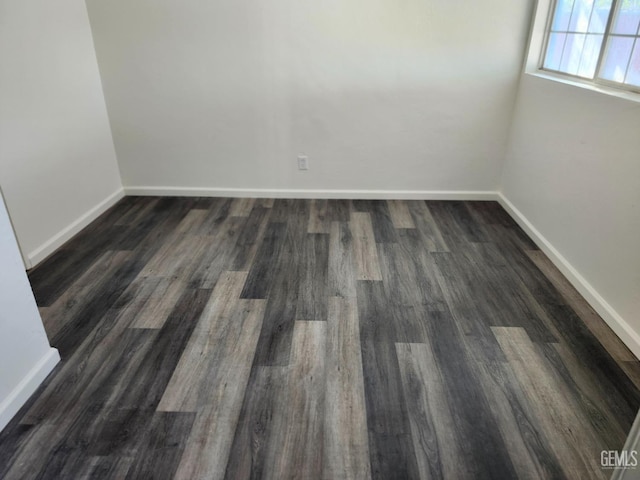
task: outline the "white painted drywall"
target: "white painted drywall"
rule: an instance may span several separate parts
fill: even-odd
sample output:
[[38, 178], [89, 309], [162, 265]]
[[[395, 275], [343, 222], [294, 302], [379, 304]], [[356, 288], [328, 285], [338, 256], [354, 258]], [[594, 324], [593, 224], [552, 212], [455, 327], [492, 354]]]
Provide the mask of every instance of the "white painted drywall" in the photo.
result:
[[[609, 319], [621, 319], [634, 330], [636, 339], [640, 338], [640, 181], [640, 103], [631, 101], [525, 74], [522, 78], [504, 170], [502, 193], [555, 248], [598, 294], [613, 311]], [[626, 342], [634, 335], [625, 335], [616, 324], [611, 325]], [[640, 343], [630, 346], [638, 355]]]
[[57, 350], [50, 348], [41, 320], [24, 268], [2, 196], [0, 193], [0, 431], [3, 428], [51, 370], [59, 359]]
[[[497, 187], [533, 0], [490, 0], [478, 3], [443, 0], [276, 0], [267, 2], [255, 0], [87, 0], [88, 8], [108, 109], [124, 186], [179, 187], [259, 189], [493, 191]], [[301, 153], [309, 155], [309, 171], [298, 172], [295, 157]]]
[[55, 238], [62, 238], [69, 227], [121, 188], [121, 184], [84, 0], [36, 0], [22, 1], [0, 0], [0, 181], [23, 254], [42, 257], [42, 247]]

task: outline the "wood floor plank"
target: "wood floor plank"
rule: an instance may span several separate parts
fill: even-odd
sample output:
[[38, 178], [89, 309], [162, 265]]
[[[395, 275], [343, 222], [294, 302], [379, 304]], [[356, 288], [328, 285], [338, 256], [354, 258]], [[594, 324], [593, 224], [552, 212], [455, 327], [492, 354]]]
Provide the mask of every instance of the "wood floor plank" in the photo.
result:
[[513, 226], [495, 225], [484, 225], [483, 229], [488, 236], [489, 240], [499, 246], [500, 249], [516, 249], [519, 251], [533, 251], [538, 250], [538, 246], [528, 237], [520, 227], [517, 224]]
[[474, 278], [473, 284], [470, 288], [475, 298], [483, 300], [477, 303], [489, 325], [497, 326], [518, 326], [524, 328], [533, 342], [557, 342], [558, 331], [540, 307], [538, 302], [531, 294], [515, 271], [511, 269], [508, 262], [496, 245], [489, 243], [474, 243], [458, 258], [463, 259], [469, 264], [468, 270]]
[[489, 241], [489, 238], [481, 223], [477, 221], [471, 214], [465, 202], [457, 201], [427, 201], [427, 205], [440, 231], [448, 244], [464, 245], [464, 243], [473, 243]]
[[405, 201], [397, 200], [388, 200], [387, 204], [393, 225], [397, 229], [414, 229], [416, 227], [408, 207]]
[[325, 199], [321, 200], [317, 200], [313, 199], [311, 203], [309, 220], [308, 224], [307, 233], [314, 234], [328, 234], [330, 229], [331, 220], [328, 210], [328, 200]]
[[109, 480], [118, 480], [126, 477], [134, 460], [132, 457], [104, 457], [96, 456], [91, 458], [87, 466], [86, 472], [62, 472], [63, 478], [69, 478], [69, 476], [85, 480], [90, 480], [98, 478]]
[[43, 473], [42, 478], [70, 478], [87, 480], [95, 478], [114, 479], [125, 478], [130, 467], [131, 463], [131, 458], [111, 456], [89, 456], [78, 450], [58, 455], [53, 461], [57, 463], [58, 472], [53, 469]]
[[462, 333], [479, 338], [484, 338], [490, 347], [486, 353], [492, 352], [502, 360], [502, 354], [489, 327], [494, 321], [493, 315], [487, 318], [486, 311], [478, 308], [476, 304], [477, 298], [472, 294], [476, 279], [472, 272], [462, 266], [465, 262], [457, 257], [455, 253], [435, 253], [433, 256], [435, 264], [434, 274], [440, 287], [446, 302]]
[[425, 307], [430, 311], [441, 311], [449, 309], [435, 273], [437, 266], [433, 255], [428, 251], [421, 235], [417, 230], [409, 229], [403, 229], [400, 234], [398, 245], [400, 249], [399, 255], [403, 258], [410, 264], [409, 268], [411, 272], [415, 274], [414, 282], [415, 288], [414, 294], [415, 305], [421, 305]]
[[127, 196], [119, 204], [122, 208], [118, 215], [113, 217], [113, 225], [122, 225], [129, 226], [137, 224], [147, 218], [152, 208], [156, 205], [160, 198], [158, 197], [134, 196]]
[[370, 461], [372, 478], [376, 479], [403, 478], [419, 478], [418, 467], [413, 445], [407, 409], [403, 394], [398, 363], [394, 343], [390, 342], [376, 342], [361, 337], [361, 343], [369, 444]]
[[[381, 295], [381, 301], [386, 302], [387, 306], [380, 305], [379, 310], [387, 309], [387, 314], [391, 314], [393, 329], [393, 341], [405, 343], [414, 343], [426, 341], [426, 329], [425, 320], [421, 314], [425, 311], [421, 307], [429, 302], [423, 296], [419, 287], [424, 283], [418, 277], [414, 261], [405, 255], [399, 243], [378, 244], [378, 249], [383, 279], [384, 293], [370, 293], [366, 295]], [[359, 300], [364, 306], [366, 301], [362, 295]], [[359, 284], [365, 285], [364, 281]]]
[[39, 427], [32, 424], [21, 424], [15, 417], [0, 433], [0, 444], [2, 447], [0, 450], [0, 478], [6, 478], [7, 472], [12, 466], [16, 458], [27, 445], [29, 445], [34, 433]]
[[246, 222], [241, 228], [238, 235], [233, 260], [229, 268], [235, 271], [250, 271], [257, 253], [262, 243], [269, 221], [271, 209], [262, 207], [254, 207]]
[[297, 281], [283, 274], [276, 279], [278, 293], [271, 294], [266, 302], [266, 308], [254, 361], [255, 366], [282, 366], [289, 365], [292, 338], [295, 319], [296, 305], [294, 298], [297, 291]]
[[421, 239], [429, 252], [448, 252], [449, 248], [446, 243], [439, 228], [434, 219], [427, 205], [424, 201], [406, 201], [409, 210], [416, 228], [420, 234]]
[[606, 474], [599, 466], [599, 453], [602, 449], [602, 444], [598, 442], [591, 428], [577, 418], [576, 414], [566, 400], [568, 396], [563, 393], [564, 386], [550, 373], [548, 366], [535, 350], [524, 329], [509, 327], [492, 327], [494, 332], [529, 400], [541, 429], [545, 434], [546, 440], [561, 461], [565, 475], [569, 478], [606, 478]]
[[[251, 370], [251, 365], [260, 330], [264, 308], [264, 302], [259, 300], [240, 301], [241, 304], [248, 304], [244, 321], [236, 321], [237, 325], [228, 325], [229, 331], [222, 337], [216, 340], [223, 352], [211, 358], [204, 376], [200, 378], [196, 387], [198, 406], [193, 426], [175, 477], [179, 479], [208, 478], [224, 478], [225, 472], [241, 410], [246, 388]], [[188, 407], [194, 403], [184, 401], [180, 403]], [[166, 392], [172, 392], [169, 386]]]
[[207, 289], [214, 288], [222, 272], [230, 270], [236, 256], [237, 238], [240, 232], [240, 227], [247, 219], [243, 217], [227, 217], [224, 221], [220, 223], [212, 236], [205, 235], [206, 242], [206, 246], [201, 257], [194, 256], [192, 272], [189, 278], [189, 285], [193, 288], [203, 288]]
[[[291, 201], [293, 202], [275, 202], [273, 214], [277, 219], [288, 204], [293, 211], [291, 217], [287, 220], [286, 229], [278, 244], [277, 257], [272, 265], [272, 269], [267, 274], [269, 279], [267, 305], [254, 361], [254, 365], [275, 366], [283, 366], [289, 364], [294, 325], [296, 319], [297, 301], [297, 296], [302, 276], [306, 273], [303, 269], [304, 259], [304, 239], [307, 235], [306, 231], [308, 218], [308, 202]], [[245, 285], [243, 298], [247, 289]]]
[[351, 201], [344, 199], [329, 199], [327, 203], [327, 208], [328, 216], [332, 222], [348, 222], [350, 218], [351, 206]]
[[232, 216], [248, 217], [253, 209], [255, 202], [255, 198], [235, 198], [233, 201], [229, 211], [229, 215]]
[[299, 277], [296, 318], [306, 320], [326, 320], [328, 296], [327, 291], [327, 284], [329, 253], [329, 236], [324, 234], [307, 234], [304, 239], [303, 263]]
[[256, 199], [256, 206], [260, 206], [259, 207], [271, 209], [272, 208], [274, 204], [275, 198], [258, 198], [260, 199]]
[[354, 257], [357, 275], [357, 280], [382, 280], [377, 253], [371, 218], [368, 213], [360, 212], [352, 212], [350, 223], [350, 227], [352, 235], [354, 252]]
[[165, 242], [164, 246], [155, 255], [145, 266], [140, 273], [140, 276], [172, 277], [187, 278], [191, 275], [194, 267], [203, 255], [209, 243], [210, 243], [206, 236], [198, 236], [186, 234], [176, 234], [175, 237]]
[[40, 308], [44, 326], [49, 337], [54, 338], [70, 319], [74, 317], [86, 304], [86, 300], [92, 298], [91, 292], [99, 291], [101, 283], [111, 273], [125, 262], [131, 256], [130, 252], [112, 251], [107, 251], [82, 275], [62, 294], [49, 306]]
[[369, 214], [371, 219], [372, 229], [374, 233], [376, 243], [392, 243], [397, 241], [397, 232], [394, 227], [386, 201], [380, 200], [353, 200], [355, 212], [364, 212]]
[[564, 342], [554, 344], [544, 345], [538, 347], [546, 359], [553, 368], [557, 376], [561, 378], [571, 395], [570, 401], [574, 404], [575, 411], [580, 411], [584, 417], [606, 444], [623, 446], [630, 424], [624, 421], [625, 416], [613, 414], [617, 407], [609, 403], [609, 393], [607, 387], [593, 381], [590, 370], [577, 358]]
[[457, 479], [474, 478], [465, 463], [459, 460], [463, 457], [446, 394], [443, 380], [432, 352], [428, 344], [416, 344], [398, 343], [396, 347], [404, 395], [406, 399], [413, 444], [421, 479], [453, 478]]
[[194, 207], [195, 199], [172, 198], [159, 198], [152, 209], [150, 214], [141, 218], [138, 223], [129, 227], [120, 238], [116, 239], [112, 242], [115, 249], [135, 251], [138, 260], [145, 264], [150, 260], [163, 245], [166, 240], [176, 233], [176, 229]]
[[515, 220], [511, 218], [504, 208], [497, 202], [493, 201], [467, 201], [466, 204], [470, 212], [482, 223], [492, 225], [500, 225], [510, 227], [518, 226]]
[[348, 222], [332, 222], [330, 231], [329, 242], [328, 276], [327, 280], [328, 284], [327, 290], [329, 296], [352, 297], [356, 297], [356, 285], [355, 268], [353, 250], [353, 239]]
[[389, 301], [401, 305], [410, 305], [422, 303], [422, 299], [418, 296], [420, 292], [415, 288], [418, 277], [415, 264], [410, 257], [405, 256], [399, 244], [395, 243], [391, 244], [378, 244], [377, 247], [379, 263], [385, 290]]
[[497, 416], [499, 429], [509, 449], [509, 455], [519, 478], [544, 479], [564, 478], [560, 460], [547, 442], [542, 432], [538, 427], [530, 405], [513, 371], [508, 362], [499, 362], [487, 360], [481, 345], [469, 336], [465, 338], [466, 349], [473, 361], [475, 375], [479, 378], [483, 391], [494, 411], [498, 412]]
[[225, 479], [263, 478], [267, 476], [266, 465], [270, 443], [275, 436], [277, 416], [283, 405], [285, 388], [287, 384], [288, 367], [257, 366], [253, 368], [247, 387], [243, 405], [226, 469]]
[[249, 298], [262, 299], [266, 298], [271, 284], [269, 281], [270, 275], [275, 269], [277, 260], [284, 245], [286, 234], [287, 225], [284, 223], [268, 223], [262, 243], [256, 254], [253, 265], [249, 271], [246, 283], [242, 293], [242, 298]]
[[208, 214], [198, 230], [194, 233], [198, 235], [211, 236], [217, 236], [221, 226], [229, 221], [231, 208], [233, 204], [234, 199], [228, 198], [218, 198], [213, 199], [212, 203], [208, 209]]
[[191, 209], [187, 214], [181, 221], [178, 225], [176, 229], [176, 234], [184, 234], [192, 232], [198, 230], [206, 218], [209, 210], [199, 209]]
[[251, 211], [246, 221], [241, 228], [237, 238], [237, 244], [242, 246], [255, 245], [259, 245], [262, 239], [270, 216], [271, 210], [267, 208], [255, 206]]
[[183, 293], [187, 287], [186, 282], [179, 278], [157, 278], [151, 279], [157, 281], [155, 287], [142, 308], [136, 315], [132, 328], [151, 328], [158, 329], [162, 327]]
[[329, 302], [329, 312], [327, 324], [326, 360], [326, 402], [324, 415], [323, 458], [323, 479], [371, 479], [368, 443], [366, 412], [357, 308], [354, 298], [330, 297]]
[[325, 360], [327, 329], [327, 322], [296, 321], [294, 329], [291, 364], [289, 369], [284, 404], [280, 413], [281, 422], [269, 447], [268, 467], [265, 472], [265, 478], [280, 479], [284, 478], [297, 479], [322, 478], [322, 471], [325, 401], [325, 383], [326, 373]]
[[394, 310], [389, 307], [390, 301], [386, 293], [382, 282], [364, 281], [357, 282], [357, 300], [359, 319], [360, 337], [362, 341], [383, 342], [395, 342], [403, 332], [398, 332], [398, 327], [393, 320], [394, 318]]
[[[429, 342], [443, 379], [449, 401], [458, 440], [471, 465], [474, 478], [516, 478], [515, 468], [509, 454], [508, 446], [501, 434], [497, 416], [486, 396], [474, 369], [473, 360], [466, 347], [465, 339], [456, 322], [444, 312], [432, 312], [443, 316], [435, 328], [431, 328]], [[486, 347], [481, 341], [482, 337], [476, 337], [481, 349]], [[494, 355], [492, 351], [486, 358], [493, 360]]]

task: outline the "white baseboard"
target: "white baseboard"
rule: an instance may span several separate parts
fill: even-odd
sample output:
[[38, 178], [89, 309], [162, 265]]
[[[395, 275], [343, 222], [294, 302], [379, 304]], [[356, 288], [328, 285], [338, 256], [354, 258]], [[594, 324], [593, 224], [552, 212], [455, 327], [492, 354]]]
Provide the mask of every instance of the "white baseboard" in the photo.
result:
[[640, 336], [629, 325], [599, 293], [595, 289], [543, 235], [536, 228], [503, 194], [499, 192], [498, 201], [549, 258], [552, 262], [578, 291], [633, 353], [636, 357], [640, 358]]
[[58, 350], [54, 348], [50, 348], [46, 353], [6, 398], [0, 404], [0, 431], [5, 427], [54, 368], [60, 360]]
[[35, 266], [47, 257], [66, 242], [97, 218], [108, 209], [124, 197], [124, 189], [121, 188], [102, 201], [98, 204], [44, 243], [33, 251], [27, 254], [27, 262], [29, 267]]
[[144, 186], [130, 186], [125, 188], [126, 195], [156, 196], [192, 196], [215, 197], [284, 198], [348, 199], [390, 199], [443, 200], [498, 200], [498, 192], [490, 191], [461, 191], [397, 190], [343, 190], [321, 189], [257, 189], [223, 188], [176, 187], [160, 186], [156, 187]]

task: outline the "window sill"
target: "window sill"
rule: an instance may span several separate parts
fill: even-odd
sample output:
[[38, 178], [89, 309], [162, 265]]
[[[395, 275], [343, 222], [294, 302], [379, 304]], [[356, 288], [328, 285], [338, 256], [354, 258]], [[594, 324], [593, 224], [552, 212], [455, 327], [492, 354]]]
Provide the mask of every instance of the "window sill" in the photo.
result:
[[535, 70], [531, 71], [525, 71], [525, 74], [539, 78], [564, 84], [580, 88], [637, 103], [640, 103], [640, 94], [636, 92], [621, 90], [603, 85], [595, 84], [587, 82], [582, 82], [578, 79], [570, 78], [540, 70]]

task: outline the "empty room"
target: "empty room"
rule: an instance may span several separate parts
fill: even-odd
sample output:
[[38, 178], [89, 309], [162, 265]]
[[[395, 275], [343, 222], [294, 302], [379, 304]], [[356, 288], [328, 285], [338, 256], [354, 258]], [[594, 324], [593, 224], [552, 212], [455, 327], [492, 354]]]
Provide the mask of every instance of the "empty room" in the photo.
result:
[[640, 478], [640, 0], [272, 0], [0, 0], [0, 479], [610, 479]]

